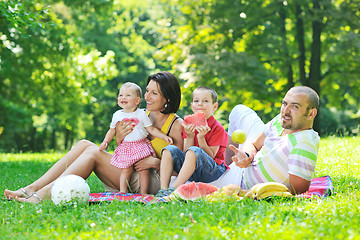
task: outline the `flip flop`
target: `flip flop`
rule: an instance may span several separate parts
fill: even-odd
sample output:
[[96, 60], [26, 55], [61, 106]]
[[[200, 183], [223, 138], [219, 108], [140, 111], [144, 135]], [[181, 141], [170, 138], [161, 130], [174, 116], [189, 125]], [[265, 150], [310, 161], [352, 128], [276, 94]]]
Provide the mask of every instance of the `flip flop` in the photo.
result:
[[34, 197], [38, 199], [40, 203], [41, 202], [43, 201], [42, 198], [39, 197], [36, 193], [37, 192], [33, 192], [32, 194], [25, 198], [26, 199], [30, 199], [28, 198]]
[[42, 202], [43, 201], [42, 198], [39, 197], [36, 193], [35, 191], [32, 195], [40, 201], [38, 202]]
[[25, 198], [27, 198], [33, 195], [28, 195], [24, 189], [22, 188], [18, 189], [21, 191]]

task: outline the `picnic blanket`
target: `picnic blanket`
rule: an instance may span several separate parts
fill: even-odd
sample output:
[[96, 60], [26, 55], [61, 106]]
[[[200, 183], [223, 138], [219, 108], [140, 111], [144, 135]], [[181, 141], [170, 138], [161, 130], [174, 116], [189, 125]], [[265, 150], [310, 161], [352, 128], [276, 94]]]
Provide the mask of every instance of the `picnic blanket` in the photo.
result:
[[[167, 202], [167, 200], [163, 198], [160, 198], [152, 196], [146, 196], [139, 194], [126, 193], [114, 192], [103, 192], [101, 193], [91, 193], [90, 196], [89, 202], [92, 203], [105, 202], [117, 200], [117, 201], [138, 202], [148, 204], [152, 204], [162, 202]], [[334, 190], [333, 184], [330, 176], [322, 176], [324, 177], [313, 178], [310, 185], [309, 189], [306, 193], [296, 195], [296, 197], [305, 198], [324, 198], [333, 194]]]
[[90, 193], [89, 203], [93, 203], [111, 201], [117, 200], [120, 201], [134, 202], [138, 202], [147, 204], [151, 204], [161, 202], [166, 202], [165, 198], [160, 198], [152, 196], [146, 196], [139, 194], [130, 193], [110, 192], [104, 192], [100, 193]]

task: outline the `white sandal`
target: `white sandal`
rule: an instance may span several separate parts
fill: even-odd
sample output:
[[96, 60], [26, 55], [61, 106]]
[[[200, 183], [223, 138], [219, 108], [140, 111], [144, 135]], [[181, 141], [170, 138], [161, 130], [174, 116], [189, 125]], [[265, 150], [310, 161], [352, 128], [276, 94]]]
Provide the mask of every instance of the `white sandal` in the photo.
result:
[[39, 197], [36, 193], [35, 191], [32, 195], [40, 201], [38, 202], [42, 202], [43, 201], [42, 198]]
[[32, 195], [28, 195], [26, 191], [22, 188], [18, 189], [20, 190], [25, 198], [27, 198], [31, 196]]
[[41, 202], [43, 201], [42, 198], [39, 197], [36, 193], [37, 192], [33, 192], [32, 194], [25, 198], [26, 199], [30, 199], [28, 198], [34, 197], [38, 199], [40, 203]]

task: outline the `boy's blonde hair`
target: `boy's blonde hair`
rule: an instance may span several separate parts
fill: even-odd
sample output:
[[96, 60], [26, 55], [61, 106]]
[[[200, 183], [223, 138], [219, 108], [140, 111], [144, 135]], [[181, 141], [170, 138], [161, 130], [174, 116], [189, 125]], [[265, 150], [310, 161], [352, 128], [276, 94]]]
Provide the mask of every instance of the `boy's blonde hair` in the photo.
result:
[[192, 100], [193, 102], [194, 92], [197, 90], [205, 90], [210, 92], [211, 94], [212, 99], [213, 103], [216, 103], [218, 98], [218, 96], [215, 90], [209, 87], [203, 86], [199, 86], [201, 87], [198, 87], [193, 91], [192, 96]]
[[140, 97], [141, 99], [142, 95], [142, 91], [140, 87], [136, 84], [131, 82], [128, 82], [124, 83], [121, 87], [121, 88], [123, 87], [130, 88], [136, 92], [137, 97]]

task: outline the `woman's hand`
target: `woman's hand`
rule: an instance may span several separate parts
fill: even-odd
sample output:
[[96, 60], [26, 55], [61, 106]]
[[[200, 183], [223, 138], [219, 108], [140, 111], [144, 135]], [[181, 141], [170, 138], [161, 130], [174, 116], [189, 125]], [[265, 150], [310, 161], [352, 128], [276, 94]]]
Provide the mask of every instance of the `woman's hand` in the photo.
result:
[[149, 156], [139, 161], [134, 164], [135, 170], [138, 172], [152, 168], [158, 169], [159, 171], [160, 167], [160, 159], [156, 158], [152, 156]]
[[116, 132], [115, 137], [117, 145], [121, 144], [121, 143], [127, 135], [133, 131], [134, 126], [132, 121], [118, 121], [116, 125]]
[[251, 163], [254, 157], [254, 156], [252, 153], [250, 156], [245, 153], [245, 152], [240, 150], [233, 145], [229, 145], [229, 148], [236, 154], [230, 159], [232, 159], [234, 163], [235, 161], [235, 165], [241, 168], [247, 168]]
[[165, 137], [167, 138], [163, 139], [171, 145], [173, 144], [173, 141], [171, 137], [167, 136]]

